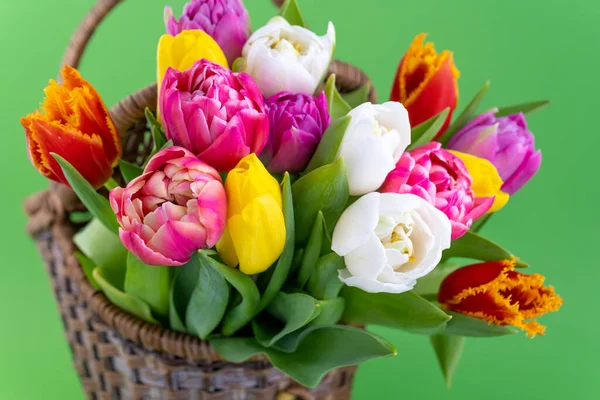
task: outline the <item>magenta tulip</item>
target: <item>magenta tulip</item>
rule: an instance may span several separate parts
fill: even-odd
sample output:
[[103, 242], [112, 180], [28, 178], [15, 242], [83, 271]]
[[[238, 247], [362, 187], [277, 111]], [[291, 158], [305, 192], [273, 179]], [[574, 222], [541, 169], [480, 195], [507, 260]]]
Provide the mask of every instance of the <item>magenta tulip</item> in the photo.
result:
[[539, 170], [541, 163], [541, 151], [535, 151], [535, 136], [528, 130], [526, 120], [522, 113], [496, 118], [495, 113], [499, 110], [495, 108], [478, 116], [457, 133], [450, 142], [448, 148], [489, 160], [497, 169], [503, 181], [502, 191], [512, 195], [522, 188]]
[[214, 246], [223, 233], [226, 224], [227, 206], [226, 194], [220, 176], [216, 170], [200, 160], [189, 151], [180, 147], [173, 146], [159, 152], [151, 158], [142, 175], [130, 182], [125, 188], [117, 187], [110, 192], [110, 203], [120, 225], [119, 234], [123, 245], [147, 265], [174, 266], [185, 264], [197, 250]]
[[295, 94], [288, 92], [281, 92], [274, 95], [267, 100], [267, 105], [270, 124], [270, 132], [267, 144], [260, 157], [271, 173], [282, 173], [286, 171], [292, 173], [298, 173], [304, 170], [314, 153], [320, 141], [323, 134], [329, 125], [331, 119], [328, 110], [327, 99], [324, 93], [316, 97], [302, 93]]
[[452, 240], [459, 238], [467, 232], [473, 221], [484, 215], [493, 205], [495, 197], [476, 198], [472, 189], [472, 180], [462, 160], [448, 151], [441, 148], [441, 144], [437, 142], [432, 142], [407, 152], [403, 153], [394, 170], [390, 172], [380, 190], [382, 192], [405, 193], [414, 194], [424, 199], [446, 214], [452, 224]]
[[262, 93], [252, 78], [244, 73], [235, 73], [215, 63], [202, 59], [194, 64], [191, 68], [183, 72], [170, 68], [166, 72], [162, 85], [159, 103], [160, 113], [167, 138], [173, 140], [174, 144], [188, 149], [202, 160], [220, 171], [228, 172], [245, 156], [252, 153], [260, 154], [268, 141], [269, 123]]

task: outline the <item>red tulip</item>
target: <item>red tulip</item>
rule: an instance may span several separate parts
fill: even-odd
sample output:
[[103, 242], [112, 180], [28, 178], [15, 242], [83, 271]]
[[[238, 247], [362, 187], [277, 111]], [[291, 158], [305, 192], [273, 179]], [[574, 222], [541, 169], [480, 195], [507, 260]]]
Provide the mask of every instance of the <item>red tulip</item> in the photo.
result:
[[46, 97], [41, 108], [21, 119], [21, 123], [25, 130], [29, 156], [32, 163], [41, 174], [52, 180], [69, 185], [57, 161], [52, 157], [51, 153], [56, 153], [65, 159], [78, 170], [89, 183], [96, 188], [102, 186], [110, 177], [122, 153], [120, 137], [104, 103], [94, 88], [84, 80], [76, 69], [66, 66], [61, 72], [64, 78], [63, 85], [51, 80], [45, 91]]
[[416, 36], [408, 50], [400, 62], [392, 87], [391, 100], [401, 102], [408, 111], [410, 122], [412, 127], [416, 126], [440, 113], [446, 108], [450, 108], [450, 112], [444, 125], [438, 134], [438, 138], [447, 129], [452, 117], [452, 111], [456, 108], [458, 99], [458, 79], [460, 74], [454, 63], [452, 53], [447, 50], [437, 53], [432, 42], [425, 43], [426, 34], [422, 33]]

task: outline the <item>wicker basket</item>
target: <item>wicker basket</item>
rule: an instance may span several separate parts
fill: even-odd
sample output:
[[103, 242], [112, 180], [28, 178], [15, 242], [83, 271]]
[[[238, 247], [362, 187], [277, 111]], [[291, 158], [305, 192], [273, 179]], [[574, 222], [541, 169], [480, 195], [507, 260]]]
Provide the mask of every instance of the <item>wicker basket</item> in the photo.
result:
[[[340, 368], [329, 373], [316, 389], [308, 389], [303, 387], [272, 366], [265, 357], [258, 356], [240, 364], [229, 363], [221, 358], [208, 343], [196, 337], [168, 330], [145, 322], [114, 306], [101, 292], [94, 289], [86, 279], [74, 254], [73, 234], [81, 227], [70, 222], [68, 213], [84, 209], [71, 190], [59, 184], [52, 183], [48, 189], [25, 200], [25, 210], [30, 218], [27, 229], [36, 242], [47, 267], [73, 356], [74, 365], [81, 378], [84, 391], [89, 399], [108, 400], [126, 400], [166, 399], [175, 400], [266, 399], [288, 400], [295, 399], [349, 399], [355, 367]], [[146, 127], [144, 108], [156, 108], [156, 85], [151, 85], [124, 99], [111, 109], [111, 114], [122, 135], [125, 159], [134, 162], [144, 158], [149, 145], [143, 141]], [[76, 31], [62, 62], [77, 67], [86, 45], [99, 23], [121, 0], [99, 0]], [[330, 73], [336, 73], [341, 90], [352, 90], [368, 82], [367, 76], [355, 67], [335, 60], [330, 67]], [[370, 99], [375, 102], [375, 91], [371, 90]]]

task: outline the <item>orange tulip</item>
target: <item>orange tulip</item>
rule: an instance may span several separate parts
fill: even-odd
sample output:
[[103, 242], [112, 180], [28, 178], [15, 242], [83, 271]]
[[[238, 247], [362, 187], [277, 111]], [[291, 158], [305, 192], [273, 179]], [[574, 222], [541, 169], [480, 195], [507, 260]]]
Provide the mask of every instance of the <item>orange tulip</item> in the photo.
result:
[[445, 50], [438, 54], [435, 49], [433, 43], [429, 42], [425, 43], [426, 34], [422, 33], [416, 36], [408, 50], [400, 62], [392, 87], [391, 100], [401, 102], [408, 111], [410, 122], [412, 127], [416, 126], [440, 113], [446, 108], [450, 108], [450, 112], [444, 125], [438, 134], [439, 137], [447, 128], [451, 120], [453, 110], [456, 108], [458, 99], [458, 80], [460, 73], [454, 64], [452, 52]]
[[69, 185], [59, 165], [50, 153], [56, 153], [73, 165], [91, 185], [97, 188], [101, 186], [111, 177], [113, 168], [117, 164], [122, 152], [120, 137], [105, 105], [97, 92], [88, 82], [84, 80], [76, 69], [66, 66], [61, 72], [64, 78], [62, 85], [51, 79], [45, 91], [46, 97], [41, 108], [20, 120], [25, 130], [30, 160], [40, 173], [49, 179]]
[[441, 285], [438, 298], [442, 308], [451, 311], [484, 320], [491, 324], [502, 325], [511, 325], [526, 331], [528, 336], [533, 337], [537, 334], [543, 335], [546, 328], [537, 322], [535, 318], [549, 312], [558, 310], [563, 303], [562, 298], [555, 293], [552, 286], [546, 288], [543, 284], [545, 279], [541, 274], [533, 274], [529, 275], [514, 271], [515, 265], [514, 261], [505, 260], [471, 265], [459, 269], [447, 276]]

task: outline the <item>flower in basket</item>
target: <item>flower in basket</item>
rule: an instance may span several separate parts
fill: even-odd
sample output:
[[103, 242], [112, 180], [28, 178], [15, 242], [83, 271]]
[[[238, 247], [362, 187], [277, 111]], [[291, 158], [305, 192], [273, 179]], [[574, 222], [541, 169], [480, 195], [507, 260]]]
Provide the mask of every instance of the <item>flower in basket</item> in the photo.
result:
[[495, 108], [476, 117], [455, 135], [449, 143], [448, 148], [489, 160], [497, 169], [503, 181], [502, 190], [508, 194], [512, 195], [522, 188], [539, 170], [541, 163], [541, 151], [535, 151], [535, 136], [528, 130], [526, 119], [522, 113], [496, 118], [495, 115], [498, 110]]
[[454, 63], [452, 53], [446, 50], [438, 54], [431, 42], [425, 42], [426, 34], [422, 33], [416, 36], [400, 63], [393, 83], [390, 99], [404, 104], [408, 111], [410, 118], [411, 126], [416, 126], [440, 113], [447, 108], [451, 109], [445, 123], [438, 134], [439, 138], [449, 125], [452, 117], [452, 111], [456, 108], [458, 99], [458, 79], [460, 74]]
[[484, 215], [493, 206], [495, 196], [477, 197], [473, 189], [473, 180], [462, 160], [448, 151], [441, 148], [441, 144], [437, 142], [432, 142], [402, 155], [394, 170], [390, 172], [381, 188], [381, 192], [404, 193], [410, 193], [421, 197], [441, 211], [450, 219], [452, 226], [452, 240], [459, 238], [467, 232], [473, 221]]
[[557, 311], [563, 303], [562, 298], [555, 294], [553, 286], [547, 287], [543, 285], [545, 278], [539, 274], [525, 274], [515, 271], [515, 264], [514, 259], [470, 265], [459, 269], [448, 275], [442, 283], [438, 296], [438, 300], [444, 309], [484, 320], [492, 324], [501, 325], [511, 325], [526, 331], [528, 336], [533, 337], [538, 334], [543, 335], [546, 328], [538, 323], [535, 318], [552, 311]]
[[255, 82], [249, 75], [242, 73], [234, 73], [218, 64], [203, 59], [197, 62], [189, 69], [181, 71], [171, 68], [167, 71], [161, 90], [159, 104], [160, 116], [163, 121], [166, 137], [173, 140], [174, 144], [181, 146], [191, 151], [204, 161], [220, 171], [229, 171], [244, 157], [251, 153], [260, 153], [268, 142], [269, 124], [263, 97]]
[[240, 271], [246, 274], [255, 274], [265, 271], [278, 259], [282, 252], [286, 236], [285, 224], [283, 215], [281, 190], [277, 181], [271, 176], [255, 154], [250, 154], [242, 159], [234, 169], [229, 172], [225, 184], [228, 202], [227, 221], [227, 228], [222, 238], [217, 244], [217, 251], [225, 263], [232, 267], [239, 265]]
[[313, 94], [324, 77], [332, 57], [335, 45], [335, 30], [333, 24], [329, 22], [327, 34], [322, 37], [303, 27], [289, 24], [283, 17], [274, 17], [264, 26], [260, 28], [251, 35], [243, 49], [243, 56], [245, 61], [242, 65], [244, 70], [255, 78], [264, 95], [268, 97], [283, 91]]
[[338, 255], [343, 256], [346, 268], [339, 271], [339, 277], [346, 285], [357, 287], [367, 292], [401, 293], [411, 290], [419, 278], [425, 276], [435, 268], [440, 261], [443, 250], [449, 248], [452, 228], [448, 217], [423, 198], [410, 194], [385, 193], [374, 192], [363, 196], [345, 210], [334, 229], [332, 240], [332, 248]]
[[269, 116], [270, 128], [269, 140], [260, 157], [271, 173], [282, 173], [286, 171], [293, 173], [298, 173], [304, 170], [314, 153], [320, 141], [323, 134], [329, 125], [331, 120], [328, 110], [327, 99], [324, 92], [316, 97], [303, 93], [294, 94], [289, 92], [281, 92], [269, 98], [266, 102]]
[[249, 37], [250, 29], [250, 22], [248, 13], [241, 0], [191, 0], [184, 7], [181, 17], [176, 19], [171, 8], [167, 6], [164, 14], [166, 29], [168, 34], [175, 36], [185, 30], [202, 30], [211, 36], [218, 44], [223, 51], [230, 65], [241, 55], [243, 47]]
[[375, 191], [383, 184], [389, 172], [393, 169], [411, 140], [410, 128], [407, 111], [399, 102], [387, 102], [383, 104], [364, 103], [347, 113], [352, 118], [340, 146], [339, 157], [343, 158], [346, 165], [350, 192], [351, 195], [360, 195]]
[[50, 179], [69, 186], [64, 174], [58, 163], [50, 153], [56, 153], [72, 164], [94, 188], [99, 188], [110, 178], [122, 152], [121, 139], [106, 106], [93, 86], [83, 79], [77, 70], [66, 65], [61, 72], [64, 79], [63, 85], [51, 80], [45, 91], [46, 96], [41, 109], [21, 119], [21, 123], [25, 130], [29, 157], [32, 163], [41, 174]]
[[120, 225], [119, 235], [124, 246], [146, 264], [160, 266], [176, 266], [185, 264], [197, 250], [214, 246], [221, 236], [225, 228], [227, 204], [225, 192], [220, 176], [215, 169], [200, 160], [189, 151], [180, 147], [172, 146], [159, 152], [151, 158], [142, 175], [130, 182], [125, 188], [117, 187], [110, 192], [110, 203]]

